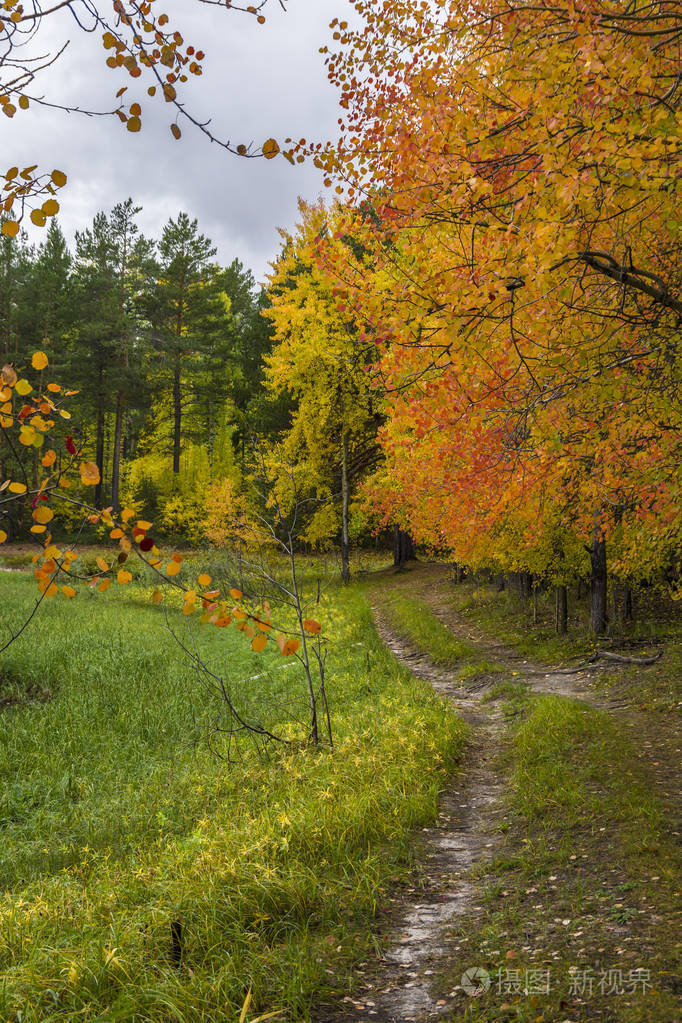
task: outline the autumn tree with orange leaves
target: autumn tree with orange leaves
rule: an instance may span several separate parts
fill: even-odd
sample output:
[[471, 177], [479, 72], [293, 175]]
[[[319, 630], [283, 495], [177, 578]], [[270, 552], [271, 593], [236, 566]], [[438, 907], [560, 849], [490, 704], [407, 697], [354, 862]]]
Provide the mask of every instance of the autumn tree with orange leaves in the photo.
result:
[[[442, 540], [461, 555], [503, 533], [501, 526], [520, 512], [541, 524], [546, 511], [583, 537], [593, 565], [592, 628], [600, 633], [606, 626], [606, 543], [611, 539], [619, 573], [644, 576], [677, 554], [680, 535], [680, 332], [682, 289], [679, 200], [682, 120], [678, 46], [682, 25], [682, 7], [666, 2], [644, 6], [595, 0], [551, 6], [511, 5], [495, 0], [379, 3], [362, 0], [355, 6], [365, 23], [355, 32], [344, 21], [336, 25], [337, 52], [326, 60], [346, 112], [340, 145], [317, 159], [359, 211], [345, 231], [363, 232], [364, 259], [335, 259], [340, 299], [383, 349], [383, 368], [393, 400], [383, 440], [388, 457], [386, 483], [374, 496], [407, 507], [412, 528], [421, 539]], [[362, 203], [372, 203], [376, 218], [361, 217]]]

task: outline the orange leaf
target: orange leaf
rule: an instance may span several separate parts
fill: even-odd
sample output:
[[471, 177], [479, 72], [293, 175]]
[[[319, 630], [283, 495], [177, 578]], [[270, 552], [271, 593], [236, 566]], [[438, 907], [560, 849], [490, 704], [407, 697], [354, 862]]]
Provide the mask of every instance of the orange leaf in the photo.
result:
[[105, 579], [99, 584], [98, 588], [99, 592], [103, 593], [106, 592], [111, 585], [111, 579]]
[[119, 569], [117, 576], [117, 580], [120, 585], [125, 585], [129, 583], [132, 579], [132, 574], [124, 569]]
[[251, 644], [252, 649], [256, 652], [262, 652], [267, 645], [267, 638], [264, 634], [256, 635]]
[[76, 590], [72, 586], [68, 585], [63, 585], [61, 588], [62, 592], [67, 598], [72, 599], [76, 596]]
[[85, 461], [80, 463], [80, 472], [81, 480], [84, 485], [93, 486], [97, 485], [100, 481], [100, 474], [98, 466], [94, 463], [89, 461]]
[[303, 626], [306, 632], [310, 634], [315, 635], [319, 634], [321, 630], [321, 626], [319, 622], [309, 619], [305, 619], [303, 622]]
[[41, 462], [44, 467], [50, 467], [55, 463], [56, 459], [56, 452], [50, 448], [42, 457]]
[[198, 582], [201, 587], [205, 587], [210, 585], [211, 581], [211, 576], [205, 573], [203, 573], [198, 576]]
[[96, 563], [99, 569], [103, 572], [107, 572], [110, 566], [103, 558], [98, 556], [96, 559]]
[[167, 576], [175, 576], [179, 573], [180, 569], [180, 564], [176, 561], [172, 560], [168, 565], [166, 570]]
[[242, 599], [243, 594], [239, 589], [233, 588], [229, 591], [231, 597], [236, 600]]

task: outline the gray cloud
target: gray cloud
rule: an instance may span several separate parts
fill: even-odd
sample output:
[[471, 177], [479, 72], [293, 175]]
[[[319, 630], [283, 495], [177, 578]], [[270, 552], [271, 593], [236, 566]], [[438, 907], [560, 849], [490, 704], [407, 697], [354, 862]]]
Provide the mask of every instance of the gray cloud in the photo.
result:
[[[295, 224], [299, 194], [311, 200], [324, 191], [321, 175], [310, 162], [293, 167], [280, 157], [270, 161], [239, 159], [217, 147], [184, 122], [182, 142], [174, 142], [169, 130], [170, 106], [147, 98], [144, 76], [136, 83], [126, 75], [106, 68], [99, 32], [89, 35], [80, 32], [68, 17], [50, 18], [33, 46], [35, 51], [53, 49], [69, 38], [69, 48], [58, 64], [40, 77], [40, 90], [47, 99], [111, 110], [116, 89], [128, 84], [127, 102], [139, 101], [143, 108], [143, 131], [133, 136], [114, 118], [90, 118], [32, 107], [2, 124], [3, 162], [61, 168], [69, 174], [69, 184], [62, 194], [60, 224], [69, 238], [88, 225], [96, 212], [130, 196], [144, 209], [140, 221], [145, 234], [157, 235], [166, 220], [181, 209], [198, 218], [201, 230], [214, 240], [223, 263], [239, 256], [261, 281], [279, 247], [277, 228]], [[290, 0], [287, 13], [271, 0], [266, 25], [258, 26], [254, 18], [184, 0], [165, 0], [163, 7], [188, 41], [206, 52], [205, 74], [187, 84], [187, 103], [201, 120], [210, 118], [213, 134], [238, 142], [261, 144], [267, 137], [333, 139], [339, 112], [336, 95], [329, 85], [319, 48], [330, 41], [329, 21], [335, 16], [348, 16], [348, 0]], [[43, 235], [29, 224], [30, 237], [37, 242]]]

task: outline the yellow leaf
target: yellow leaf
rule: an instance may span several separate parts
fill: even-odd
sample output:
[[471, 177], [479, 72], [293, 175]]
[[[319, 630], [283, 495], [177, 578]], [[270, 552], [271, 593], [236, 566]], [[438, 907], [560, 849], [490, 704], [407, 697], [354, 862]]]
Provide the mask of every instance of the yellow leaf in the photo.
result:
[[167, 575], [171, 576], [175, 576], [179, 573], [181, 565], [176, 561], [172, 560], [168, 565], [166, 571]]
[[57, 200], [53, 198], [49, 198], [44, 204], [43, 202], [42, 211], [48, 216], [55, 216], [59, 211], [59, 204]]
[[72, 586], [68, 585], [63, 585], [61, 588], [62, 592], [67, 598], [72, 599], [76, 596], [76, 590]]
[[267, 644], [267, 636], [261, 633], [255, 637], [252, 641], [251, 645], [252, 649], [256, 652], [260, 652], [264, 650]]
[[48, 366], [49, 362], [47, 355], [41, 351], [37, 351], [33, 353], [32, 360], [32, 365], [35, 370], [40, 371], [44, 369]]
[[281, 149], [275, 139], [271, 138], [264, 143], [262, 150], [263, 154], [267, 160], [275, 157]]
[[34, 521], [41, 524], [46, 524], [52, 520], [54, 516], [54, 512], [48, 507], [42, 505], [35, 509], [32, 514]]
[[145, 520], [138, 520], [137, 524], [137, 528], [146, 532], [152, 528], [152, 523]]
[[26, 485], [22, 483], [16, 482], [11, 482], [9, 485], [9, 491], [16, 494], [22, 494], [26, 493], [27, 489]]
[[170, 127], [171, 132], [176, 140], [180, 140], [182, 133], [180, 127], [176, 123], [172, 123]]
[[15, 221], [5, 221], [2, 225], [1, 229], [3, 234], [9, 237], [16, 237], [19, 231], [20, 227], [19, 223]]
[[156, 604], [160, 603], [163, 599], [163, 595], [160, 590], [156, 589], [152, 595], [152, 601]]
[[36, 438], [36, 432], [33, 427], [24, 425], [21, 428], [19, 436], [19, 442], [25, 446], [31, 446]]
[[198, 576], [198, 582], [200, 586], [205, 587], [210, 585], [211, 581], [211, 576], [205, 573], [203, 573]]
[[40, 227], [44, 226], [46, 222], [46, 215], [44, 211], [40, 209], [33, 209], [30, 214], [30, 219], [33, 224]]
[[134, 509], [128, 508], [124, 508], [121, 514], [121, 518], [124, 523], [127, 523], [133, 516], [134, 518], [135, 513]]
[[119, 569], [117, 576], [117, 580], [119, 584], [124, 585], [128, 584], [132, 579], [132, 574], [124, 569]]
[[5, 543], [8, 537], [8, 536], [6, 532], [2, 530], [0, 530], [0, 544]]
[[21, 378], [23, 379], [18, 380], [15, 387], [16, 393], [22, 396], [28, 395], [33, 389], [31, 385], [28, 380]]
[[139, 117], [132, 117], [128, 118], [126, 125], [129, 132], [135, 133], [140, 131], [141, 127], [141, 121]]
[[51, 177], [52, 182], [58, 187], [63, 187], [66, 183], [67, 179], [67, 175], [63, 172], [59, 170], [53, 170]]
[[192, 603], [186, 603], [183, 607], [183, 615], [188, 616], [193, 614], [195, 610], [195, 605]]
[[96, 559], [96, 563], [99, 569], [103, 572], [107, 572], [110, 566], [103, 558], [98, 556]]
[[98, 467], [95, 463], [88, 461], [81, 462], [80, 471], [81, 480], [84, 485], [92, 486], [97, 485], [100, 481], [100, 473]]

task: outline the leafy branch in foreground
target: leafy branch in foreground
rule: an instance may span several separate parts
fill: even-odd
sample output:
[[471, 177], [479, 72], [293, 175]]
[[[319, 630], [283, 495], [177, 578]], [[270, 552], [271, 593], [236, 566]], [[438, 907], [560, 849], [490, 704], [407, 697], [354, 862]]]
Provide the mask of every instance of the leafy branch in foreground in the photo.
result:
[[[157, 11], [156, 0], [113, 0], [111, 6], [103, 0], [65, 0], [48, 5], [36, 0], [26, 4], [18, 0], [5, 0], [0, 11], [0, 111], [10, 120], [34, 106], [92, 117], [116, 117], [131, 134], [142, 130], [145, 104], [154, 99], [165, 103], [174, 116], [168, 127], [175, 141], [182, 139], [181, 121], [185, 121], [212, 142], [235, 155], [271, 159], [280, 154], [280, 146], [273, 137], [256, 147], [221, 138], [212, 131], [210, 120], [201, 120], [189, 109], [182, 95], [189, 80], [203, 76], [205, 51], [187, 42], [166, 13]], [[68, 12], [79, 31], [100, 37], [107, 67], [133, 81], [118, 87], [111, 110], [92, 110], [80, 104], [51, 100], [34, 89], [40, 74], [65, 57], [69, 41], [54, 51], [44, 52], [40, 30], [54, 32], [58, 18]], [[34, 225], [41, 226], [60, 209], [52, 191], [66, 183], [66, 175], [56, 170], [50, 177], [35, 165], [23, 168], [13, 167], [6, 170], [2, 209], [13, 216], [2, 225], [3, 234], [14, 237], [27, 210]], [[254, 17], [258, 24], [264, 24], [266, 0], [255, 5], [215, 4]], [[131, 97], [127, 92], [136, 81], [147, 83], [146, 96]], [[294, 164], [293, 145], [282, 154]]]
[[[61, 436], [60, 422], [71, 419], [65, 402], [74, 392], [44, 378], [50, 362], [43, 351], [33, 353], [32, 367], [39, 375], [36, 388], [9, 363], [0, 370], [0, 430], [19, 467], [18, 479], [5, 478], [0, 485], [0, 510], [10, 502], [30, 503], [33, 525], [29, 528], [40, 549], [32, 559], [39, 596], [29, 618], [0, 645], [0, 654], [24, 632], [45, 599], [61, 596], [72, 601], [82, 586], [103, 594], [115, 583], [124, 587], [134, 580], [128, 559], [137, 559], [147, 569], [156, 584], [150, 599], [157, 605], [164, 601], [164, 591], [182, 597], [182, 615], [188, 618], [198, 612], [200, 624], [221, 629], [233, 625], [249, 639], [252, 650], [260, 654], [271, 643], [284, 658], [296, 655], [304, 666], [311, 711], [310, 739], [318, 743], [317, 700], [321, 699], [326, 713], [329, 739], [331, 734], [324, 687], [324, 652], [319, 621], [305, 617], [296, 571], [295, 534], [291, 524], [281, 536], [282, 515], [276, 507], [273, 525], [263, 513], [251, 521], [251, 546], [275, 542], [287, 556], [291, 582], [282, 584], [266, 573], [263, 577], [284, 595], [286, 604], [295, 610], [295, 626], [276, 628], [268, 599], [257, 601], [232, 584], [216, 587], [210, 574], [202, 571], [195, 578], [182, 574], [184, 558], [177, 550], [164, 557], [152, 536], [153, 523], [137, 517], [135, 509], [128, 506], [115, 515], [112, 508], [98, 509], [82, 498], [81, 488], [96, 487], [101, 477], [97, 465], [83, 457], [84, 445], [68, 432]], [[81, 510], [84, 522], [104, 526], [119, 551], [111, 557], [96, 558], [96, 572], [78, 568], [77, 535], [73, 544], [57, 545], [49, 529], [54, 516], [53, 505], [62, 502]], [[230, 731], [245, 729], [276, 739], [268, 730], [248, 724], [236, 710], [221, 679], [209, 670], [198, 654], [184, 648], [200, 671], [213, 677], [230, 709]], [[311, 656], [317, 660], [320, 687], [316, 693], [311, 674]], [[7, 541], [7, 532], [0, 530], [0, 544]]]

